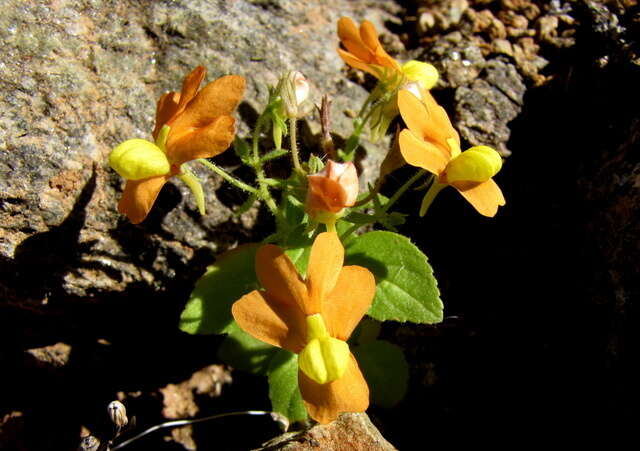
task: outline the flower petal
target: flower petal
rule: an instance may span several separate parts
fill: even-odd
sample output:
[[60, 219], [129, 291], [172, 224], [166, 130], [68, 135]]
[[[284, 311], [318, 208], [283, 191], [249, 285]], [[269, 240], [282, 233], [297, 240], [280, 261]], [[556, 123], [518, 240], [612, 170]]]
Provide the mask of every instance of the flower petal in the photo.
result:
[[344, 249], [336, 233], [324, 232], [317, 236], [312, 246], [308, 264], [307, 277], [307, 285], [309, 292], [309, 302], [307, 308], [307, 314], [322, 313], [322, 301], [334, 288], [341, 272], [344, 259]]
[[343, 17], [338, 20], [338, 35], [342, 43], [351, 54], [364, 62], [370, 62], [371, 52], [362, 41], [360, 33], [355, 23], [349, 18]]
[[366, 382], [353, 355], [351, 353], [349, 366], [341, 379], [325, 384], [318, 384], [305, 375], [302, 371], [297, 372], [300, 391], [309, 415], [315, 420], [322, 424], [326, 424], [336, 419], [340, 412], [364, 412], [369, 406], [369, 390]]
[[295, 306], [305, 314], [311, 314], [306, 309], [308, 302], [308, 294], [306, 285], [301, 279], [295, 267], [289, 258], [282, 249], [277, 246], [268, 244], [259, 248], [256, 254], [256, 272], [258, 279], [269, 295], [270, 299], [280, 303], [285, 304], [292, 310]]
[[307, 177], [308, 183], [308, 189], [305, 208], [310, 212], [321, 211], [327, 211], [336, 213], [345, 207], [347, 200], [347, 193], [340, 183], [336, 181], [320, 175], [311, 175]]
[[157, 104], [155, 126], [152, 134], [155, 140], [157, 138], [158, 134], [163, 125], [167, 123], [178, 111], [178, 106], [181, 96], [181, 94], [177, 92], [167, 92], [161, 96]]
[[364, 44], [369, 50], [371, 54], [370, 58], [372, 58], [375, 63], [382, 66], [392, 68], [399, 70], [400, 66], [383, 48], [379, 41], [377, 32], [374, 26], [371, 22], [364, 20], [360, 27], [360, 35]]
[[430, 142], [421, 140], [415, 136], [414, 132], [408, 129], [404, 129], [400, 134], [399, 139], [400, 152], [408, 164], [422, 168], [434, 174], [438, 175], [443, 172], [450, 160], [444, 154], [442, 150]]
[[377, 78], [379, 76], [379, 72], [373, 67], [362, 60], [356, 57], [352, 54], [348, 52], [341, 49], [337, 49], [338, 53], [345, 63], [346, 63], [354, 68], [367, 72]]
[[301, 352], [305, 345], [305, 318], [301, 311], [295, 305], [292, 309], [291, 306], [278, 301], [265, 292], [254, 290], [241, 298], [232, 305], [232, 314], [235, 320], [244, 331], [261, 341], [297, 353]]
[[504, 206], [506, 201], [499, 187], [492, 178], [482, 183], [466, 182], [455, 182], [450, 185], [455, 187], [466, 200], [481, 214], [488, 217], [493, 217], [497, 212], [499, 206]]
[[369, 309], [375, 296], [376, 284], [373, 274], [366, 268], [359, 266], [344, 266], [340, 273], [336, 285], [329, 295], [325, 297], [322, 303], [322, 312], [328, 332], [333, 337], [346, 341], [360, 321]]
[[407, 90], [401, 90], [398, 94], [398, 106], [402, 117], [409, 129], [424, 140], [431, 141], [449, 155], [451, 151], [447, 142], [448, 138], [453, 138], [459, 145], [459, 139], [458, 134], [451, 124], [446, 112], [435, 100], [429, 92], [424, 91], [422, 100], [417, 98], [413, 93]]
[[168, 140], [171, 141], [171, 134], [175, 133], [181, 135], [186, 130], [193, 128], [202, 128], [210, 123], [219, 116], [230, 115], [237, 106], [243, 96], [245, 88], [245, 78], [235, 75], [226, 75], [206, 85], [186, 106], [183, 112], [177, 115], [169, 124], [172, 130]]
[[198, 66], [184, 78], [178, 108], [179, 111], [183, 110], [190, 101], [196, 96], [198, 89], [206, 74], [206, 68], [202, 66]]
[[118, 205], [118, 212], [126, 215], [133, 224], [137, 224], [143, 221], [152, 207], [162, 187], [171, 176], [158, 176], [140, 180], [128, 180], [125, 187], [122, 197]]
[[231, 144], [234, 138], [235, 132], [235, 119], [231, 116], [225, 115], [217, 118], [207, 125], [201, 128], [186, 129], [181, 133], [170, 133], [166, 144], [167, 154], [173, 163], [177, 165], [199, 158], [209, 158], [219, 154], [226, 150]]

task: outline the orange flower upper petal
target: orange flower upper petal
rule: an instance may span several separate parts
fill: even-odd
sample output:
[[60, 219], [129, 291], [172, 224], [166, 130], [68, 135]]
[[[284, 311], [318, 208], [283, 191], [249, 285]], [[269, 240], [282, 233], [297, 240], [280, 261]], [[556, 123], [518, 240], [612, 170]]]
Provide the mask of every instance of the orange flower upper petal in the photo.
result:
[[202, 66], [198, 66], [184, 78], [178, 108], [178, 112], [182, 112], [190, 101], [197, 95], [198, 89], [206, 74], [206, 68]]
[[446, 157], [442, 150], [430, 142], [421, 140], [415, 136], [414, 132], [408, 129], [404, 129], [400, 134], [399, 139], [400, 152], [408, 164], [422, 168], [434, 174], [439, 175], [446, 167], [449, 161], [448, 154]]
[[217, 118], [207, 125], [201, 128], [188, 129], [180, 133], [170, 133], [166, 145], [168, 154], [170, 154], [172, 162], [177, 165], [199, 158], [209, 158], [218, 155], [227, 149], [233, 141], [235, 134], [235, 119], [231, 116], [225, 115]]
[[344, 249], [336, 233], [324, 232], [317, 236], [312, 246], [308, 264], [307, 277], [307, 285], [309, 293], [309, 302], [307, 308], [308, 314], [320, 313], [322, 308], [322, 301], [334, 288], [339, 277], [344, 259]]
[[350, 18], [343, 17], [338, 20], [338, 35], [342, 43], [349, 52], [359, 59], [365, 62], [369, 62], [370, 51], [362, 41], [359, 30], [355, 24]]
[[259, 248], [256, 254], [256, 273], [259, 281], [272, 298], [280, 303], [287, 304], [291, 309], [295, 306], [305, 314], [312, 314], [307, 311], [308, 297], [307, 287], [300, 277], [294, 265], [284, 251], [277, 246], [268, 244]]
[[236, 301], [232, 307], [232, 314], [235, 320], [242, 329], [257, 339], [270, 344], [298, 353], [304, 348], [306, 342], [305, 337], [306, 332], [304, 315], [297, 307], [284, 303], [264, 292], [255, 290]]
[[161, 96], [157, 104], [155, 128], [153, 134], [155, 140], [162, 126], [169, 122], [184, 110], [189, 101], [194, 98], [200, 85], [206, 74], [206, 69], [202, 66], [198, 66], [184, 78], [181, 93], [173, 92], [169, 92]]
[[181, 134], [185, 130], [193, 128], [201, 128], [207, 125], [219, 116], [228, 115], [232, 113], [239, 103], [244, 93], [245, 87], [245, 78], [237, 75], [228, 75], [217, 79], [204, 87], [186, 106], [183, 112], [175, 117], [169, 124], [173, 133]]
[[403, 120], [409, 129], [424, 140], [430, 141], [436, 145], [449, 155], [451, 151], [446, 139], [453, 138], [459, 143], [459, 137], [452, 125], [445, 110], [440, 106], [436, 102], [432, 95], [425, 91], [422, 100], [417, 98], [414, 94], [407, 90], [401, 90], [398, 94], [398, 106]]
[[490, 179], [482, 183], [466, 182], [453, 182], [451, 185], [455, 187], [470, 204], [481, 214], [488, 217], [493, 217], [497, 212], [499, 206], [503, 206], [507, 203], [502, 192], [493, 179]]
[[374, 26], [371, 22], [364, 20], [359, 30], [351, 19], [344, 17], [338, 21], [338, 35], [346, 51], [338, 49], [338, 52], [345, 62], [353, 67], [363, 70], [379, 78], [385, 72], [380, 68], [390, 68], [396, 71], [400, 71], [400, 65], [390, 56], [386, 52], [379, 42], [377, 33]]
[[370, 308], [375, 294], [376, 284], [374, 276], [368, 269], [358, 266], [344, 266], [340, 273], [334, 289], [324, 299], [322, 305], [322, 312], [329, 334], [333, 337], [346, 341], [362, 318]]
[[155, 127], [152, 134], [155, 140], [157, 138], [158, 134], [164, 124], [168, 122], [178, 111], [178, 106], [181, 96], [181, 94], [177, 92], [167, 92], [161, 96], [157, 104]]
[[300, 391], [309, 415], [321, 424], [326, 424], [336, 419], [340, 412], [364, 412], [369, 406], [369, 390], [366, 382], [353, 355], [351, 353], [349, 364], [343, 377], [327, 384], [319, 384], [307, 377], [302, 371], [297, 372]]
[[125, 188], [121, 199], [118, 205], [118, 212], [126, 215], [133, 224], [137, 224], [143, 221], [152, 207], [162, 187], [171, 175], [154, 177], [141, 180], [127, 180]]

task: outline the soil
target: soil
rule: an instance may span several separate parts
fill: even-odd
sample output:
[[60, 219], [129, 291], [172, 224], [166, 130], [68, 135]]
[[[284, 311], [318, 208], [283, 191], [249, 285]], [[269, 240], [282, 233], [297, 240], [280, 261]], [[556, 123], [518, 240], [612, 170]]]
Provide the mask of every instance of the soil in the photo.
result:
[[[400, 450], [423, 449], [443, 442], [449, 448], [470, 439], [495, 445], [514, 435], [544, 439], [625, 432], [635, 415], [638, 376], [633, 364], [638, 352], [639, 245], [640, 135], [640, 9], [635, 0], [565, 2], [520, 0], [454, 0], [446, 1], [369, 2], [389, 12], [382, 41], [398, 59], [417, 57], [436, 64], [444, 77], [433, 93], [451, 114], [466, 144], [473, 145], [487, 139], [508, 158], [496, 179], [508, 201], [493, 220], [480, 217], [453, 192], [442, 191], [425, 220], [413, 215], [401, 228], [428, 256], [438, 278], [446, 310], [444, 323], [432, 326], [384, 323], [381, 336], [404, 347], [411, 369], [409, 394], [395, 409], [372, 406], [367, 413], [386, 439]], [[68, 290], [55, 266], [80, 267], [90, 279], [92, 268], [78, 262], [87, 245], [80, 242], [85, 184], [75, 176], [59, 175], [49, 187], [60, 196], [73, 191], [78, 198], [68, 219], [40, 234], [39, 224], [10, 229], [25, 236], [13, 258], [2, 257], [3, 280], [0, 303], [0, 448], [4, 450], [77, 450], [81, 435], [109, 436], [113, 432], [105, 406], [115, 398], [125, 403], [135, 432], [170, 419], [210, 415], [231, 411], [269, 409], [266, 379], [226, 368], [215, 354], [222, 337], [185, 335], [175, 327], [189, 289], [212, 258], [208, 248], [184, 246], [182, 235], [170, 236], [162, 228], [126, 229], [122, 257], [134, 282], [123, 280], [98, 296]], [[277, 423], [263, 417], [216, 420], [181, 430], [157, 432], [124, 449], [198, 450], [253, 450], [280, 433]], [[225, 219], [224, 235], [246, 241], [261, 239], [269, 230], [233, 231], [237, 224]], [[415, 213], [422, 193], [412, 193], [400, 202], [399, 211]], [[390, 193], [406, 179], [409, 168], [392, 173], [383, 190]], [[50, 273], [45, 285], [30, 283], [29, 269]], [[173, 189], [160, 201], [173, 208], [181, 197]], [[368, 86], [372, 80], [348, 70], [350, 79]], [[218, 198], [237, 204], [229, 190], [218, 188]], [[286, 2], [262, 2], [264, 10], [286, 8]], [[106, 183], [101, 169], [95, 169], [89, 183]], [[157, 263], [161, 270], [134, 274], [136, 266], [148, 269]], [[3, 210], [22, 208], [5, 200]], [[162, 251], [152, 251], [155, 241], [163, 241]], [[162, 259], [172, 259], [180, 264], [163, 266]], [[187, 268], [186, 272], [164, 271], [168, 267]]]

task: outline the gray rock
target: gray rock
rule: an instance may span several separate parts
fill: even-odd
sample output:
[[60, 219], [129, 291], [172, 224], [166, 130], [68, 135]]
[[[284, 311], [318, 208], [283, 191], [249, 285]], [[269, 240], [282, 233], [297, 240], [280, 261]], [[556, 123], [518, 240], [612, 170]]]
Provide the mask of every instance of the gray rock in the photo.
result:
[[[165, 1], [133, 3], [122, 0], [96, 1], [26, 2], [11, 0], [4, 3], [0, 24], [0, 110], [0, 262], [2, 269], [0, 293], [20, 306], [29, 300], [38, 307], [52, 295], [95, 297], [103, 293], [124, 291], [132, 284], [140, 284], [156, 292], [182, 274], [198, 249], [223, 250], [240, 240], [248, 240], [257, 218], [255, 209], [237, 218], [231, 208], [243, 202], [242, 195], [225, 186], [226, 198], [219, 196], [220, 179], [196, 167], [208, 196], [208, 214], [201, 218], [185, 185], [171, 182], [164, 188], [148, 220], [139, 227], [131, 226], [115, 209], [124, 182], [105, 164], [110, 149], [126, 138], [150, 138], [157, 99], [164, 91], [179, 89], [183, 75], [200, 63], [209, 68], [208, 81], [227, 73], [243, 74], [248, 80], [246, 99], [239, 111], [242, 121], [239, 134], [245, 133], [266, 97], [266, 84], [275, 84], [281, 72], [295, 68], [306, 74], [314, 86], [313, 100], [318, 102], [323, 92], [334, 98], [333, 126], [338, 134], [348, 135], [351, 121], [342, 111], [356, 108], [367, 95], [362, 88], [346, 80], [341, 73], [344, 65], [336, 53], [336, 20], [344, 14], [360, 20], [359, 4], [345, 0], [321, 1]], [[367, 17], [379, 25], [388, 14], [369, 2]]]
[[463, 139], [473, 145], [487, 145], [493, 147], [504, 156], [508, 156], [511, 152], [506, 146], [510, 136], [509, 122], [513, 120], [521, 112], [524, 93], [526, 88], [519, 74], [513, 65], [499, 60], [491, 60], [485, 66], [482, 78], [474, 81], [469, 87], [463, 86], [456, 89], [455, 98], [456, 124]]

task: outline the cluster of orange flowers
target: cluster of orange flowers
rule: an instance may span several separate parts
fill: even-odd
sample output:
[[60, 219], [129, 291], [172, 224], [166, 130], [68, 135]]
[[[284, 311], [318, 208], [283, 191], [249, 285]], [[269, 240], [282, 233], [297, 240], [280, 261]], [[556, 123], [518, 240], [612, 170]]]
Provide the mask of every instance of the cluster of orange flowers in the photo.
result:
[[[300, 390], [310, 416], [323, 424], [332, 420], [342, 411], [361, 412], [368, 407], [369, 391], [362, 374], [346, 343], [350, 335], [371, 305], [375, 291], [375, 279], [367, 269], [357, 266], [343, 266], [344, 249], [336, 233], [321, 233], [313, 243], [306, 278], [301, 277], [283, 250], [273, 245], [261, 246], [256, 255], [256, 273], [264, 290], [254, 290], [233, 304], [232, 313], [240, 327], [258, 339], [298, 354]], [[338, 33], [343, 46], [338, 52], [347, 64], [371, 74], [381, 80], [401, 80], [394, 85], [393, 108], [400, 113], [407, 127], [398, 135], [400, 152], [408, 164], [424, 169], [436, 176], [430, 195], [448, 185], [453, 186], [483, 215], [492, 217], [506, 200], [492, 178], [501, 167], [501, 159], [493, 149], [481, 145], [461, 153], [459, 136], [442, 107], [438, 105], [428, 90], [433, 79], [431, 66], [421, 63], [401, 65], [384, 51], [372, 24], [366, 21], [358, 28], [350, 19], [341, 18], [338, 25]], [[169, 92], [158, 100], [153, 143], [142, 140], [129, 140], [113, 150], [110, 163], [127, 181], [118, 209], [135, 224], [144, 220], [162, 187], [170, 177], [183, 175], [183, 164], [195, 159], [215, 156], [229, 147], [235, 136], [235, 120], [231, 115], [241, 99], [245, 88], [245, 78], [235, 75], [223, 76], [197, 91], [205, 75], [205, 69], [199, 65], [184, 80], [181, 92]], [[344, 208], [355, 204], [358, 192], [358, 180], [355, 165], [329, 161], [322, 172], [308, 176], [307, 212], [319, 222], [332, 223]]]
[[[495, 150], [485, 146], [478, 146], [461, 153], [459, 135], [452, 125], [446, 112], [435, 100], [426, 87], [408, 84], [401, 87], [395, 100], [403, 120], [408, 127], [401, 132], [399, 142], [400, 151], [408, 164], [424, 169], [437, 177], [429, 196], [448, 185], [457, 189], [462, 195], [480, 214], [491, 217], [495, 215], [499, 206], [505, 205], [505, 199], [500, 189], [492, 178], [501, 168], [501, 159]], [[349, 18], [341, 18], [338, 24], [338, 34], [346, 50], [338, 49], [338, 52], [345, 62], [355, 68], [363, 70], [379, 78], [392, 76], [402, 71], [401, 66], [385, 52], [380, 43], [374, 27], [370, 22], [364, 20], [359, 30]]]

